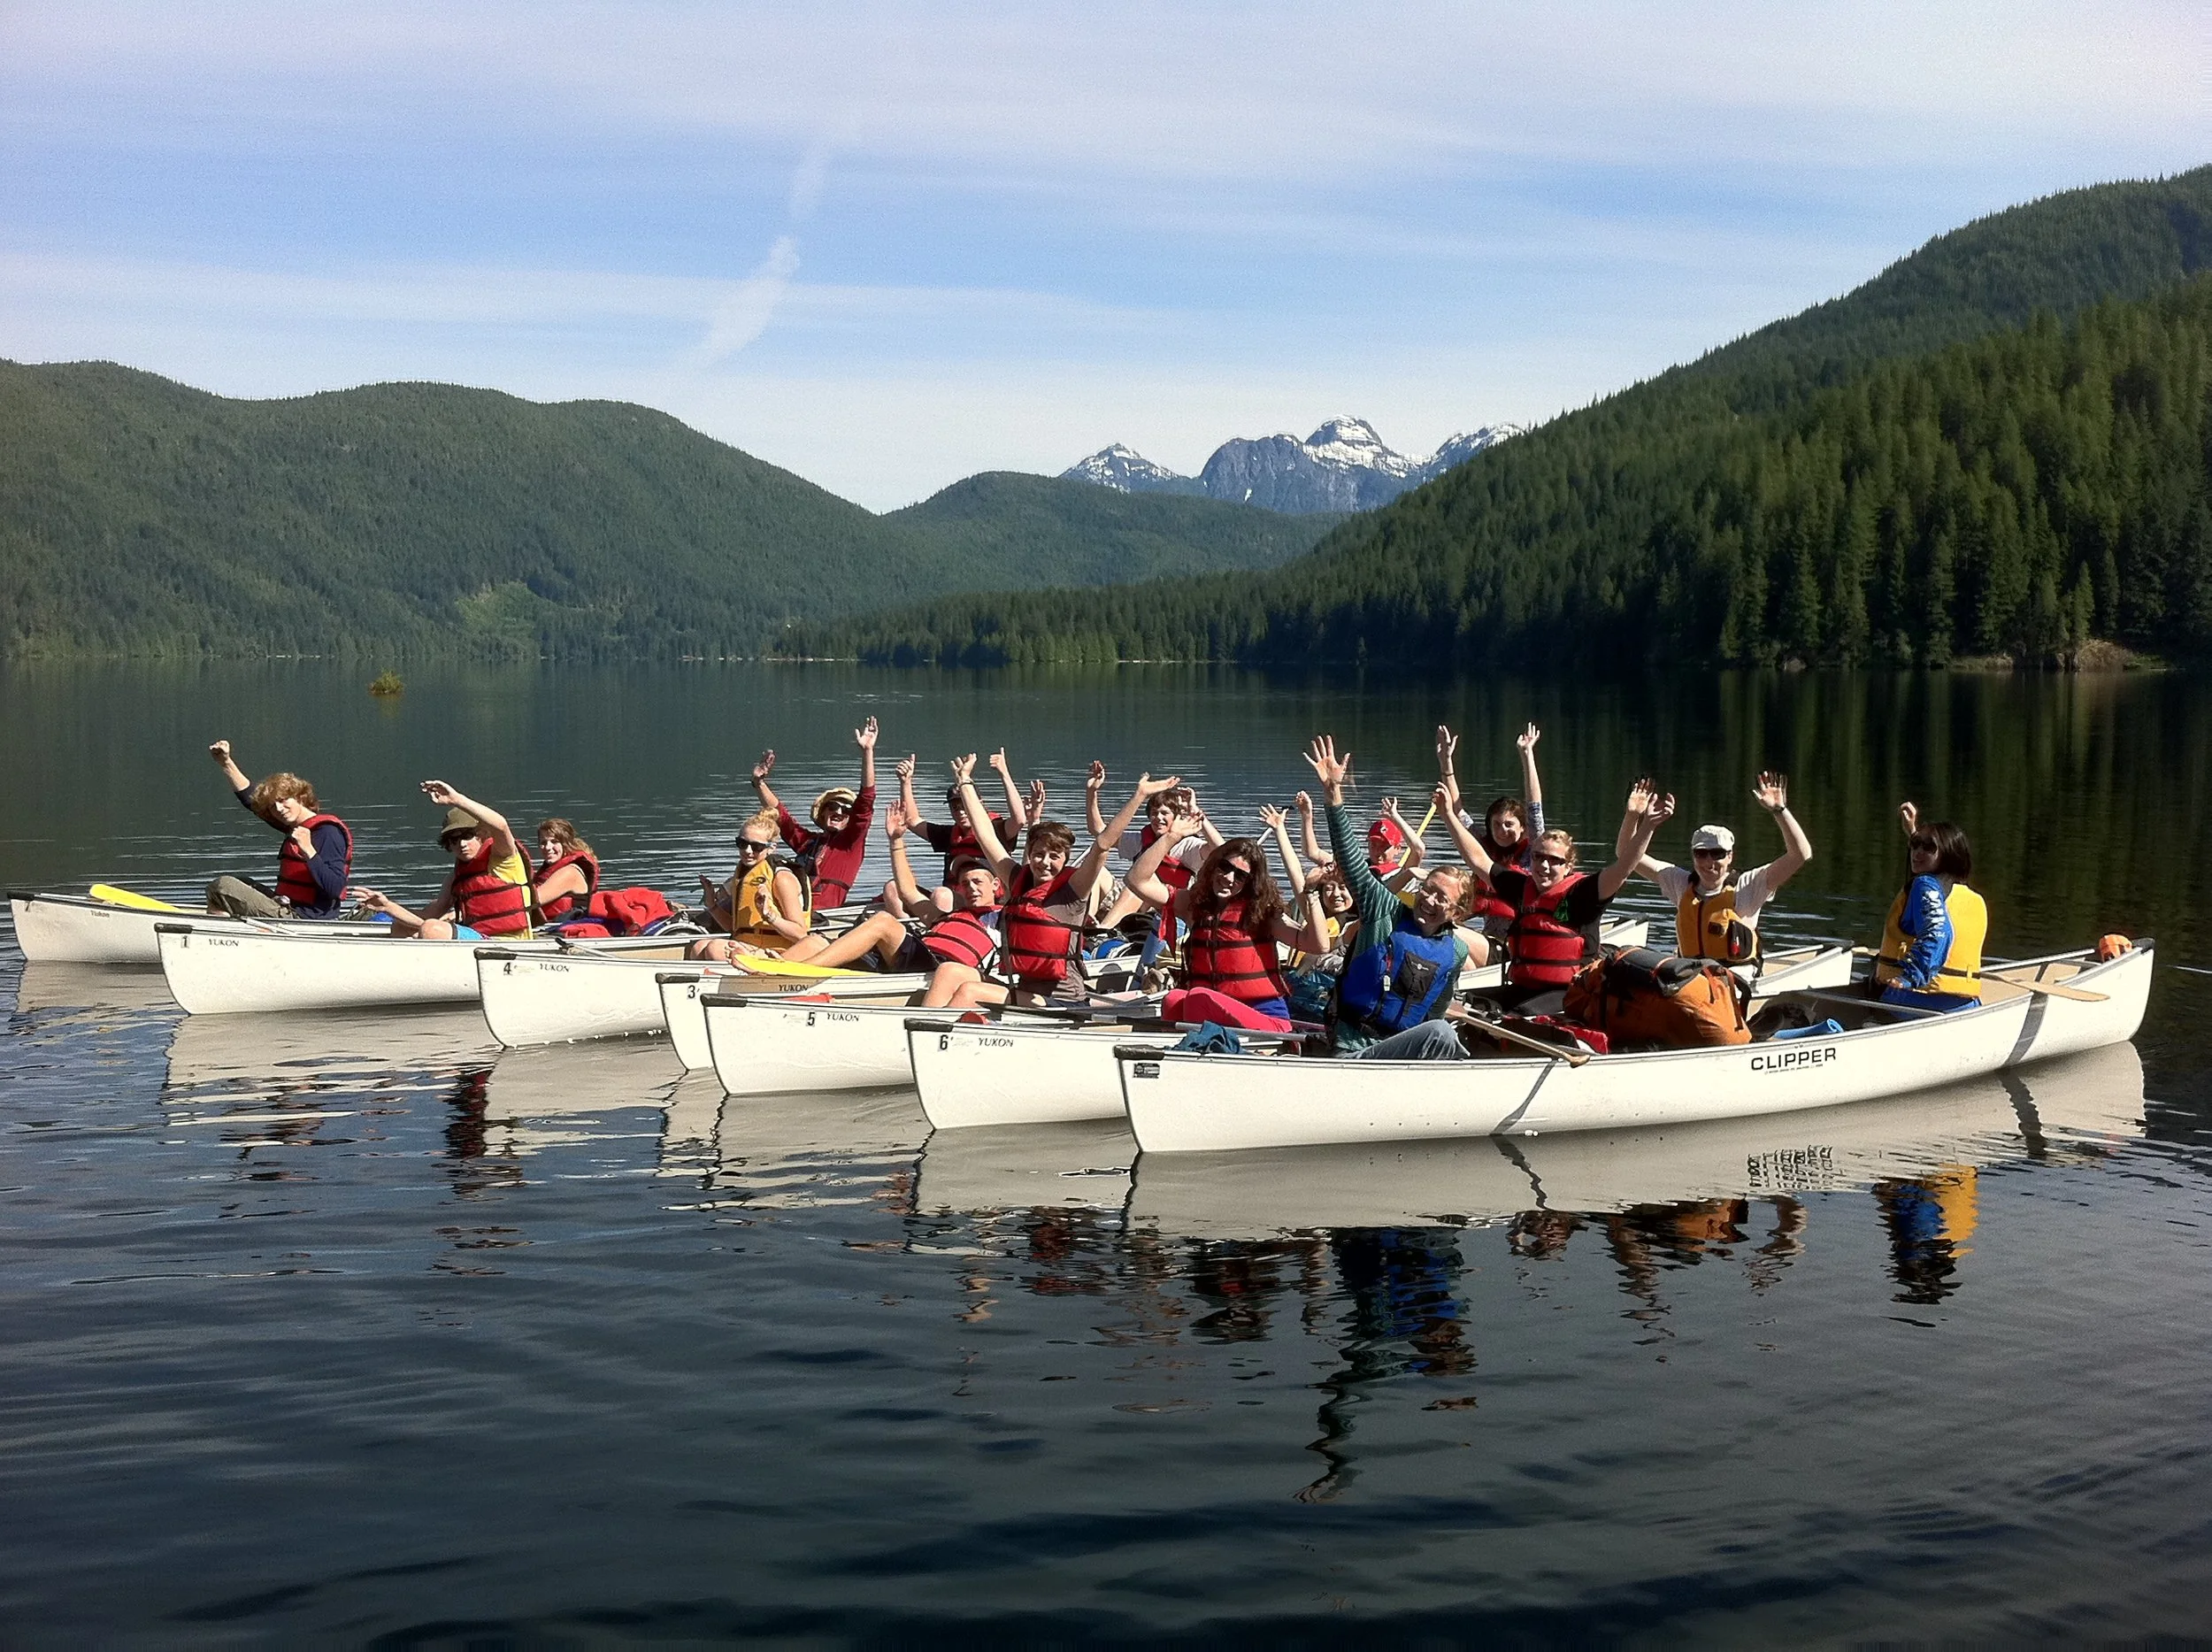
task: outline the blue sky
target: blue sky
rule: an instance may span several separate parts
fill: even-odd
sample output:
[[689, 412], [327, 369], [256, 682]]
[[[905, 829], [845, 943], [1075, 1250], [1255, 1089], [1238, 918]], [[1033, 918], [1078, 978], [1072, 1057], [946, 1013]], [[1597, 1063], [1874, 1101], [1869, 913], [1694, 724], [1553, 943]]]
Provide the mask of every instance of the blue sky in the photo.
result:
[[1056, 471], [1112, 440], [1189, 472], [1219, 442], [1358, 414], [1412, 453], [1484, 422], [1534, 422], [1855, 284], [1938, 232], [2017, 201], [2080, 183], [2177, 171], [2212, 158], [2211, 30], [2199, 4], [0, 4], [0, 354], [18, 360], [116, 359], [234, 396], [285, 396], [387, 379], [444, 379], [551, 400], [598, 396], [645, 402], [874, 509], [893, 508], [982, 468]]

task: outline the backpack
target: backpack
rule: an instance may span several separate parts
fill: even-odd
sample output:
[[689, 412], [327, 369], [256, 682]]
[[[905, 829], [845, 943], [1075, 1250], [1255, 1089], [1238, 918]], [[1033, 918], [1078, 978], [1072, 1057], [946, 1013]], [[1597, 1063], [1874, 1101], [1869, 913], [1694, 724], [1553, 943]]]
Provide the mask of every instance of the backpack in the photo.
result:
[[1715, 960], [1671, 956], [1650, 949], [1609, 949], [1578, 972], [1565, 993], [1565, 1014], [1570, 1019], [1604, 1033], [1613, 1046], [1639, 1043], [1671, 1048], [1741, 1045], [1751, 1041], [1745, 987], [1726, 966]]

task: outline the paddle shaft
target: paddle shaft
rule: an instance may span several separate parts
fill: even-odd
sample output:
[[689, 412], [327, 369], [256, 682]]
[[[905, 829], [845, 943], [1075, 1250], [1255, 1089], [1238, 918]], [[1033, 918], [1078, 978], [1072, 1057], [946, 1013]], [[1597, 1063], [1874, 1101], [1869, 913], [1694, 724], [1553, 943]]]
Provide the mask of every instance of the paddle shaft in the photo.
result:
[[[1993, 971], [1947, 971], [1944, 972], [1979, 980], [1995, 980], [2027, 992], [2080, 1002], [2100, 1003], [2108, 1002], [2107, 995], [2074, 987], [2062, 983], [2024, 980], [2004, 972], [2008, 969], [2025, 967], [2029, 965], [2008, 965]], [[1854, 948], [1855, 956], [1881, 957], [1878, 949]], [[2061, 955], [2056, 958], [2037, 962], [2055, 962], [2070, 955]]]
[[1469, 1018], [1463, 1024], [1501, 1041], [1513, 1043], [1578, 1068], [1590, 1060], [1590, 1052], [1566, 1049], [1507, 1027], [1476, 1018]]

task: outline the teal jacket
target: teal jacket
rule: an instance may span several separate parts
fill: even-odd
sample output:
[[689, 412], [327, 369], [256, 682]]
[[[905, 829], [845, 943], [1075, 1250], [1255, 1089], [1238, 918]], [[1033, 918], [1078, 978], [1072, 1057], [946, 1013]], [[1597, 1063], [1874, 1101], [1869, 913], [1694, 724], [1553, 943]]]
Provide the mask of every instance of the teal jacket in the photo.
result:
[[[1355, 957], [1380, 946], [1408, 911], [1403, 901], [1375, 874], [1365, 850], [1363, 836], [1355, 831], [1344, 806], [1332, 803], [1325, 809], [1334, 858], [1354, 898], [1360, 922], [1359, 932], [1345, 955], [1347, 970]], [[1377, 1036], [1357, 1023], [1340, 1015], [1333, 1022], [1332, 1039], [1334, 1049], [1344, 1051], [1357, 1050], [1378, 1041]], [[1463, 965], [1466, 957], [1463, 945], [1458, 953]]]

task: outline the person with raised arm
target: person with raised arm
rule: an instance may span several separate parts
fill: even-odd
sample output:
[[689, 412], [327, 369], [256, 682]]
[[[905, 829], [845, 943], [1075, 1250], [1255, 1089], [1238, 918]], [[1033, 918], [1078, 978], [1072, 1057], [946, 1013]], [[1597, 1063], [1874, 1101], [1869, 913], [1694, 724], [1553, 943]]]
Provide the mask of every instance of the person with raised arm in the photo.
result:
[[689, 957], [727, 964], [746, 955], [772, 954], [802, 957], [810, 940], [811, 912], [803, 883], [789, 867], [778, 864], [772, 857], [781, 839], [777, 814], [764, 808], [745, 820], [736, 838], [737, 866], [730, 879], [720, 884], [703, 876], [700, 880], [708, 924], [726, 933], [693, 942]]
[[994, 872], [979, 859], [964, 859], [955, 864], [949, 909], [940, 909], [916, 880], [906, 848], [910, 827], [902, 805], [895, 802], [886, 811], [885, 824], [893, 868], [892, 880], [910, 918], [902, 919], [887, 910], [872, 913], [805, 960], [828, 969], [856, 964], [873, 953], [879, 968], [889, 973], [929, 973], [931, 980], [920, 1003], [926, 1008], [947, 1005], [961, 987], [981, 982], [997, 955], [1001, 886]]
[[1752, 796], [1774, 819], [1784, 841], [1784, 853], [1774, 860], [1739, 874], [1735, 870], [1735, 835], [1727, 826], [1700, 825], [1691, 839], [1693, 867], [1686, 870], [1646, 854], [1638, 863], [1638, 872], [1657, 883], [1664, 898], [1676, 907], [1678, 955], [1716, 959], [1732, 965], [1755, 964], [1761, 951], [1757, 924], [1764, 904], [1813, 857], [1809, 836], [1788, 810], [1786, 777], [1770, 772], [1758, 775]]
[[[1541, 731], [1531, 721], [1516, 741], [1523, 771], [1524, 796], [1500, 795], [1486, 807], [1479, 839], [1493, 864], [1529, 871], [1533, 841], [1546, 828], [1540, 784], [1534, 751]], [[1472, 914], [1491, 941], [1502, 941], [1514, 916], [1510, 904], [1483, 879]], [[1441, 724], [1437, 730], [1437, 754], [1440, 781], [1458, 792], [1454, 764], [1457, 736]], [[1471, 818], [1462, 821], [1471, 828]]]
[[1348, 887], [1360, 917], [1357, 934], [1346, 948], [1331, 1031], [1332, 1047], [1340, 1056], [1378, 1059], [1440, 1059], [1464, 1057], [1455, 1032], [1444, 1018], [1455, 1014], [1454, 994], [1460, 972], [1474, 957], [1470, 944], [1454, 927], [1473, 890], [1473, 873], [1465, 867], [1440, 867], [1427, 872], [1409, 907], [1373, 869], [1342, 801], [1352, 754], [1337, 752], [1333, 735], [1317, 735], [1305, 756], [1321, 784], [1336, 870]]
[[[945, 857], [941, 884], [949, 885], [955, 859], [980, 857], [980, 845], [963, 811], [959, 786], [949, 787], [945, 796], [952, 817], [949, 825], [941, 825], [922, 820], [912, 788], [915, 758], [910, 755], [897, 765], [901, 784], [901, 806], [910, 830]], [[1005, 815], [988, 817], [1002, 842], [1018, 839], [1031, 820], [1012, 776], [1002, 748], [992, 755], [991, 765], [1001, 775], [1010, 811]], [[950, 898], [941, 889], [941, 907]]]
[[[1112, 850], [1132, 867], [1152, 844], [1173, 831], [1179, 817], [1196, 822], [1196, 828], [1173, 842], [1158, 864], [1157, 878], [1172, 893], [1187, 888], [1209, 854], [1225, 840], [1199, 806], [1193, 788], [1181, 786], [1152, 797], [1144, 811], [1144, 826], [1124, 831], [1111, 841]], [[1177, 936], [1172, 903], [1153, 903], [1125, 884], [1118, 898], [1102, 916], [1102, 927], [1110, 929], [1149, 906], [1157, 912], [1157, 919], [1142, 944], [1137, 965], [1140, 974], [1150, 970], [1162, 954], [1174, 945]], [[1108, 777], [1102, 763], [1094, 759], [1086, 783], [1087, 819], [1098, 837], [1107, 830], [1098, 799]]]
[[1065, 826], [1051, 820], [1034, 822], [1028, 827], [1022, 862], [1017, 863], [1003, 844], [973, 785], [974, 755], [951, 760], [964, 818], [1005, 892], [1001, 926], [1001, 969], [1011, 986], [981, 982], [963, 987], [950, 1003], [960, 1009], [1010, 1001], [1032, 1005], [1054, 998], [1079, 999], [1086, 995], [1079, 957], [1091, 892], [1104, 872], [1108, 849], [1128, 828], [1148, 800], [1180, 784], [1174, 776], [1159, 781], [1142, 776], [1131, 797], [1079, 859], [1069, 864], [1074, 837]]
[[777, 757], [772, 748], [764, 751], [751, 774], [761, 806], [776, 813], [780, 838], [795, 853], [797, 872], [810, 882], [813, 908], [823, 910], [846, 905], [864, 857], [866, 838], [873, 820], [876, 798], [875, 751], [879, 731], [877, 719], [870, 715], [852, 736], [861, 753], [861, 783], [858, 792], [837, 786], [819, 793], [810, 810], [812, 831], [797, 821], [768, 784]]
[[1263, 1031], [1290, 1031], [1289, 993], [1279, 949], [1320, 953], [1328, 948], [1328, 925], [1317, 893], [1302, 900], [1302, 918], [1291, 918], [1268, 872], [1263, 851], [1255, 839], [1230, 838], [1211, 851], [1193, 879], [1181, 889], [1170, 888], [1158, 873], [1173, 843], [1198, 834], [1200, 823], [1194, 816], [1180, 815], [1144, 849], [1128, 874], [1129, 887], [1179, 918], [1189, 927], [1185, 950], [1186, 987], [1168, 995], [1161, 1013], [1169, 1021], [1209, 1021]]
[[1532, 1015], [1555, 1014], [1563, 1009], [1564, 990], [1582, 965], [1600, 953], [1599, 931], [1604, 914], [1648, 848], [1654, 833], [1674, 811], [1672, 795], [1661, 796], [1649, 780], [1639, 780], [1632, 788], [1614, 861], [1594, 874], [1579, 871], [1574, 840], [1564, 831], [1548, 829], [1534, 840], [1529, 872], [1495, 863], [1461, 818], [1456, 785], [1448, 779], [1439, 786], [1439, 803], [1453, 836], [1472, 866], [1515, 911], [1507, 935], [1509, 954], [1505, 984], [1483, 995], [1502, 1007]]
[[352, 840], [349, 826], [337, 816], [321, 809], [314, 786], [288, 771], [272, 773], [257, 783], [250, 782], [234, 760], [230, 741], [214, 741], [208, 749], [241, 805], [282, 834], [273, 887], [238, 874], [224, 873], [211, 881], [206, 890], [207, 912], [257, 918], [328, 918], [339, 914], [350, 872]]
[[1970, 845], [1964, 831], [1947, 820], [1924, 826], [1915, 803], [1907, 801], [1899, 813], [1908, 841], [1910, 879], [1890, 907], [1874, 975], [1884, 1002], [1908, 1007], [1950, 1011], [1976, 1007], [1981, 999], [1980, 967], [1988, 930], [1988, 910], [1981, 896], [1969, 886], [1972, 867]]
[[425, 780], [420, 788], [432, 803], [447, 808], [438, 841], [455, 863], [438, 896], [426, 912], [418, 914], [373, 888], [355, 891], [363, 904], [390, 919], [396, 934], [431, 940], [529, 937], [535, 902], [530, 863], [504, 815], [437, 780]]

